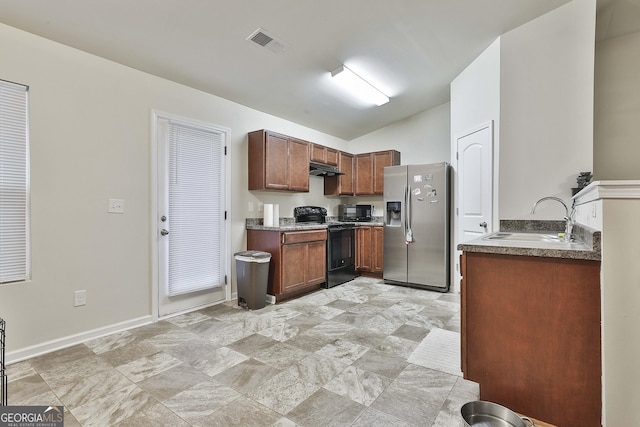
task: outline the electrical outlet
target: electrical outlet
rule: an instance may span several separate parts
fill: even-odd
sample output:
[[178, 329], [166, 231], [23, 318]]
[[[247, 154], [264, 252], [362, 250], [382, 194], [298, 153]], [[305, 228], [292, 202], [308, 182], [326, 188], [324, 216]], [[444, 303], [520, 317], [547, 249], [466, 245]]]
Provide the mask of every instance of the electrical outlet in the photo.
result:
[[86, 290], [76, 290], [78, 291], [74, 291], [74, 307], [87, 305], [86, 304], [87, 301]]
[[111, 213], [124, 213], [124, 199], [109, 199], [108, 202], [108, 212]]

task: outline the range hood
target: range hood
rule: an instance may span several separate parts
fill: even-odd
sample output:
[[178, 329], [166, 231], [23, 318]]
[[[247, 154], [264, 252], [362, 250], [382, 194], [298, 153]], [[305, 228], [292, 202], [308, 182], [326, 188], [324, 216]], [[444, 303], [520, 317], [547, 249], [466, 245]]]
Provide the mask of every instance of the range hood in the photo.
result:
[[317, 176], [327, 176], [344, 175], [344, 173], [340, 172], [337, 167], [321, 164], [320, 163], [310, 162], [310, 175]]

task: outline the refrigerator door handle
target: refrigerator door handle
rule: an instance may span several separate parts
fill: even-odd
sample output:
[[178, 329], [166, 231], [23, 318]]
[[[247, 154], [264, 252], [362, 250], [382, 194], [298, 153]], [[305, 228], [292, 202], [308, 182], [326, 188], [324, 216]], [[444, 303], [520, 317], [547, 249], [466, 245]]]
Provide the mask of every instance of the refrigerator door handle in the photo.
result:
[[407, 186], [405, 185], [403, 189], [403, 197], [401, 209], [402, 217], [402, 230], [405, 235], [406, 235], [407, 227], [407, 214], [406, 209], [407, 209], [406, 205], [407, 195]]
[[405, 229], [405, 244], [409, 244], [413, 242], [413, 239], [411, 225], [412, 220], [411, 205], [411, 186], [407, 186], [405, 189], [405, 210], [406, 214]]

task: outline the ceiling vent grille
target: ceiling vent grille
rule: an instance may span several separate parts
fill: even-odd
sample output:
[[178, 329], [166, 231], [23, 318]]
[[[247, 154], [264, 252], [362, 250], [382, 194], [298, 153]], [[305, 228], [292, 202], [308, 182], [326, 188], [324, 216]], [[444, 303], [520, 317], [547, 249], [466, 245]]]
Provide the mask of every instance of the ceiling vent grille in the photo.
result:
[[288, 44], [283, 41], [278, 39], [264, 30], [260, 28], [258, 28], [246, 39], [266, 48], [271, 51], [275, 53], [282, 53], [288, 48]]

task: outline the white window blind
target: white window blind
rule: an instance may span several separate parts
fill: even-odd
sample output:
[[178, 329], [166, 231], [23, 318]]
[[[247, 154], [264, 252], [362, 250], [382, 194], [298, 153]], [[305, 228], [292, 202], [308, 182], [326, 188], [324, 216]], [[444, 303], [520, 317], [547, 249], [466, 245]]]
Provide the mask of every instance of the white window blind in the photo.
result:
[[174, 296], [222, 286], [224, 282], [223, 240], [224, 236], [224, 196], [223, 192], [224, 162], [224, 134], [204, 129], [198, 129], [177, 123], [171, 122], [169, 126], [169, 228], [169, 261], [168, 296]]
[[29, 278], [30, 272], [29, 233], [29, 167], [28, 132], [28, 99], [26, 86], [0, 81], [0, 283], [5, 283], [25, 280]]

